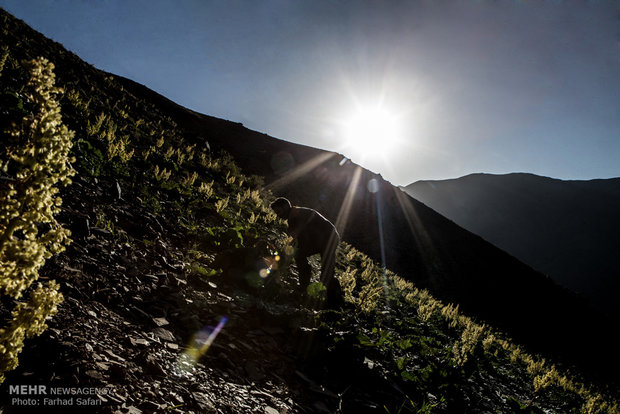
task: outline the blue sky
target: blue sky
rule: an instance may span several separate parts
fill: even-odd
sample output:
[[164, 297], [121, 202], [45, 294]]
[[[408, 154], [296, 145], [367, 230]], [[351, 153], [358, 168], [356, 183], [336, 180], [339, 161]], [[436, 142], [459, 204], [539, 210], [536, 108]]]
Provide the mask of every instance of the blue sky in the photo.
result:
[[[477, 172], [500, 173], [527, 172], [564, 179], [620, 177], [620, 6], [614, 1], [567, 2], [559, 1], [309, 1], [137, 1], [90, 0], [72, 1], [0, 0], [0, 6], [99, 68], [135, 80], [196, 111], [238, 122], [253, 129], [285, 140], [341, 152], [400, 186], [421, 179], [446, 179]], [[370, 146], [362, 148], [346, 132], [356, 110], [379, 107], [399, 125], [395, 144], [381, 132], [391, 128], [373, 128]]]

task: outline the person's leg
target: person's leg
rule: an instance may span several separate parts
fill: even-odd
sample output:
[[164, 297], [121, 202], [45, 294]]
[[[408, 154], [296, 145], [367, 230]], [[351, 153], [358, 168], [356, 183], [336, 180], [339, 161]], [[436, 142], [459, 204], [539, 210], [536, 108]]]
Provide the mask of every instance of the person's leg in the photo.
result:
[[306, 253], [302, 250], [298, 250], [295, 257], [295, 261], [297, 266], [299, 277], [299, 284], [300, 290], [305, 292], [310, 282], [312, 271], [312, 269], [308, 261], [308, 257]]
[[334, 277], [335, 264], [336, 258], [336, 250], [339, 241], [337, 235], [334, 234], [329, 240], [327, 244], [323, 248], [321, 252], [321, 281], [327, 288], [330, 284]]
[[338, 280], [337, 281], [334, 275], [335, 271], [336, 251], [338, 243], [337, 237], [332, 237], [321, 256], [321, 282], [327, 287], [327, 301], [330, 306], [340, 304], [342, 300], [342, 290]]

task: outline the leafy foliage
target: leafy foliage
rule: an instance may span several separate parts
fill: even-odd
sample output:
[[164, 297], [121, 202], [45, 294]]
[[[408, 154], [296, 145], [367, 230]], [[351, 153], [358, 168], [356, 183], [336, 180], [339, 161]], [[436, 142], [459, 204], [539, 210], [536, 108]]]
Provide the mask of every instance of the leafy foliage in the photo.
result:
[[[428, 291], [415, 288], [413, 284], [382, 268], [353, 247], [343, 243], [338, 260], [340, 281], [347, 301], [354, 306], [358, 315], [363, 315], [375, 325], [371, 330], [361, 321], [358, 326], [357, 342], [371, 358], [390, 362], [392, 376], [396, 375], [406, 389], [408, 383], [413, 384], [418, 391], [443, 391], [441, 406], [459, 406], [454, 393], [458, 387], [465, 387], [469, 377], [475, 373], [493, 378], [507, 375], [528, 379], [526, 390], [531, 395], [530, 408], [534, 402], [560, 398], [564, 399], [564, 410], [585, 413], [618, 413], [618, 404], [594, 389], [561, 372], [556, 366], [541, 358], [527, 352], [500, 333], [461, 314], [457, 306], [450, 304], [446, 305], [432, 297]], [[426, 404], [424, 392], [415, 399], [407, 398], [413, 406]], [[401, 410], [407, 405], [400, 405], [392, 409]], [[341, 323], [333, 329], [344, 329]], [[368, 290], [378, 294], [367, 295]]]
[[[3, 202], [0, 206], [0, 291], [18, 300], [38, 277], [38, 271], [52, 254], [61, 252], [69, 241], [69, 231], [61, 227], [55, 218], [62, 201], [57, 195], [58, 191], [57, 185], [67, 185], [75, 172], [70, 164], [69, 150], [72, 144], [73, 133], [61, 122], [60, 107], [56, 99], [61, 90], [54, 86], [53, 64], [42, 58], [24, 63], [30, 73], [25, 96], [33, 112], [21, 120], [10, 132], [9, 144], [4, 147], [0, 160], [0, 170], [8, 176], [6, 185], [0, 192]], [[62, 300], [58, 284], [52, 281], [45, 286], [40, 284], [31, 294], [28, 302], [19, 302], [11, 314], [13, 318], [8, 328], [0, 329], [0, 382], [4, 380], [4, 372], [15, 368], [25, 338], [40, 334], [45, 328], [45, 319], [56, 312], [56, 307]]]
[[[212, 151], [205, 141], [188, 135], [156, 105], [133, 94], [124, 93], [121, 83], [113, 76], [90, 69], [82, 75], [83, 66], [67, 64], [63, 85], [68, 92], [62, 98], [66, 122], [82, 137], [73, 150], [78, 160], [75, 166], [84, 179], [114, 179], [137, 198], [145, 212], [162, 224], [161, 233], [175, 233], [179, 244], [185, 243], [187, 268], [198, 278], [214, 278], [217, 272], [212, 268], [214, 255], [229, 249], [251, 248], [257, 240], [268, 240], [276, 246], [281, 256], [277, 266], [280, 279], [295, 283], [296, 267], [290, 266], [294, 248], [283, 224], [267, 206], [274, 196], [264, 189], [262, 177], [246, 176], [230, 155], [222, 151]], [[384, 405], [385, 412], [464, 412], [463, 394], [477, 392], [474, 386], [493, 380], [502, 382], [520, 408], [552, 402], [567, 412], [617, 412], [617, 405], [602, 393], [571, 378], [550, 362], [529, 353], [498, 332], [463, 315], [457, 306], [442, 303], [423, 290], [372, 261], [365, 254], [341, 242], [336, 273], [344, 292], [347, 305], [344, 310], [318, 312], [316, 329], [329, 334], [333, 342], [326, 344], [327, 352], [344, 349], [344, 355], [358, 355], [371, 372], [378, 372], [376, 380], [391, 384], [400, 391], [402, 397]], [[1, 332], [11, 346], [39, 332], [61, 298], [56, 284], [52, 282], [32, 291], [30, 302], [15, 307], [12, 324]], [[0, 54], [10, 74], [2, 73], [2, 82], [17, 84], [8, 94], [12, 112], [33, 121], [33, 105], [20, 91], [19, 78], [6, 48]], [[123, 226], [101, 206], [94, 217], [99, 225], [117, 234]], [[14, 134], [0, 144], [4, 155], [20, 148], [25, 135]], [[67, 235], [53, 220], [42, 227], [39, 219], [38, 233], [44, 228], [63, 236], [52, 253], [61, 249]], [[14, 177], [20, 164], [12, 157], [4, 157], [2, 161], [8, 175]], [[159, 241], [145, 237], [136, 242], [148, 249], [159, 249]], [[22, 231], [14, 230], [12, 240], [19, 242], [28, 240]], [[274, 295], [286, 297], [287, 290], [276, 284]], [[45, 205], [57, 210], [57, 203], [53, 200]], [[16, 353], [4, 347], [2, 356]], [[576, 404], [561, 402], [565, 395]], [[317, 295], [321, 295], [322, 285], [316, 283]], [[19, 126], [24, 132], [31, 121]], [[10, 366], [12, 360], [2, 361], [3, 365]]]

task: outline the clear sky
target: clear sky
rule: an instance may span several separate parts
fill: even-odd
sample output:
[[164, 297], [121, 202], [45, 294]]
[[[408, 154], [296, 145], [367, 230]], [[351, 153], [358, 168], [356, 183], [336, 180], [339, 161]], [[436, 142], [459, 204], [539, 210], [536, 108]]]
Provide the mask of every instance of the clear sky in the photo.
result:
[[564, 179], [620, 177], [620, 7], [617, 1], [389, 1], [369, 0], [239, 1], [76, 0], [72, 1], [0, 0], [0, 6], [99, 68], [132, 79], [195, 111], [239, 122], [252, 129], [286, 140], [343, 153], [399, 186], [418, 180], [452, 178], [476, 172], [500, 173], [527, 172]]

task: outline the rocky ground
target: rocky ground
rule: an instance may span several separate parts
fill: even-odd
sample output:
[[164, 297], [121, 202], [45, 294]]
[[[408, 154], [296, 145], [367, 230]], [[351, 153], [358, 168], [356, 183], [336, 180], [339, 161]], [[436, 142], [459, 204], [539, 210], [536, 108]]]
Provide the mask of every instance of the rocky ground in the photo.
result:
[[[563, 413], [563, 407], [582, 405], [578, 398], [555, 390], [539, 396], [532, 391], [531, 379], [524, 365], [507, 365], [488, 356], [477, 355], [475, 361], [460, 368], [452, 362], [452, 344], [458, 337], [450, 328], [425, 321], [399, 305], [363, 316], [349, 303], [340, 311], [320, 310], [318, 303], [297, 293], [295, 266], [271, 275], [263, 286], [257, 288], [229, 273], [204, 273], [222, 253], [242, 261], [241, 250], [221, 251], [165, 218], [175, 217], [173, 206], [162, 198], [162, 211], [154, 215], [131, 188], [112, 179], [103, 179], [77, 180], [65, 190], [62, 220], [73, 232], [73, 242], [65, 252], [50, 259], [41, 273], [41, 279], [54, 278], [60, 282], [65, 299], [43, 335], [28, 341], [16, 370], [9, 373], [2, 387], [2, 412], [203, 413], [351, 413], [356, 412], [440, 413], [463, 412]], [[400, 377], [399, 359], [411, 367], [414, 377]], [[44, 385], [46, 393], [32, 393], [28, 387]], [[339, 267], [354, 265], [340, 254]], [[266, 225], [265, 231], [279, 231]]]
[[[97, 181], [91, 184], [78, 180], [68, 189], [62, 218], [73, 231], [73, 242], [64, 253], [51, 259], [43, 270], [41, 279], [54, 278], [60, 282], [65, 300], [44, 335], [29, 341], [21, 357], [19, 369], [9, 373], [5, 386], [46, 384], [48, 395], [24, 395], [4, 391], [4, 412], [102, 412], [106, 413], [197, 412], [231, 413], [248, 412], [283, 413], [312, 412], [337, 412], [342, 406], [347, 382], [339, 379], [344, 373], [335, 374], [330, 384], [319, 383], [310, 378], [326, 378], [341, 368], [351, 380], [351, 361], [326, 356], [328, 341], [323, 342], [315, 320], [318, 313], [295, 293], [294, 280], [277, 280], [258, 290], [223, 275], [207, 277], [191, 270], [187, 257], [188, 240], [185, 235], [128, 199], [135, 199], [114, 182]], [[347, 395], [347, 404], [371, 409], [378, 406], [359, 388]], [[114, 221], [114, 229], [107, 228], [97, 217], [100, 199], [108, 199], [104, 215]], [[210, 346], [195, 359], [206, 338], [217, 328], [221, 329]], [[62, 388], [77, 394], [62, 396], [48, 394], [51, 388]], [[210, 261], [214, 255], [206, 253], [203, 260]], [[15, 398], [31, 400], [21, 405]], [[356, 369], [367, 368], [361, 360]]]
[[[71, 230], [73, 242], [66, 251], [47, 260], [39, 279], [57, 279], [65, 299], [41, 336], [27, 339], [16, 370], [9, 372], [0, 388], [0, 412], [89, 413], [407, 413], [618, 413], [616, 385], [584, 386], [578, 374], [566, 377], [557, 370], [554, 361], [544, 362], [490, 327], [459, 312], [458, 307], [440, 302], [343, 242], [335, 268], [347, 301], [343, 309], [327, 311], [313, 295], [301, 295], [296, 289], [297, 273], [286, 254], [285, 222], [275, 220], [268, 206], [275, 196], [265, 189], [265, 176], [244, 170], [257, 154], [268, 154], [265, 141], [220, 121], [198, 122], [192, 134], [165, 113], [175, 105], [151, 92], [128, 86], [129, 92], [112, 75], [100, 72], [0, 10], [3, 23], [0, 40], [10, 46], [0, 57], [7, 60], [1, 75], [2, 127], [22, 119], [29, 104], [22, 92], [28, 77], [20, 61], [46, 55], [55, 62], [60, 84], [66, 91], [62, 102], [63, 120], [76, 134], [73, 151], [77, 173], [72, 185], [61, 189], [63, 204], [58, 220]], [[227, 153], [207, 143], [213, 133], [222, 142], [245, 146], [255, 139], [241, 166]], [[5, 327], [15, 303], [6, 295], [0, 298], [0, 327]], [[280, 250], [277, 271], [265, 275], [276, 257], [274, 249]], [[268, 244], [258, 249], [254, 243], [267, 240]], [[493, 277], [504, 277], [499, 266]]]

